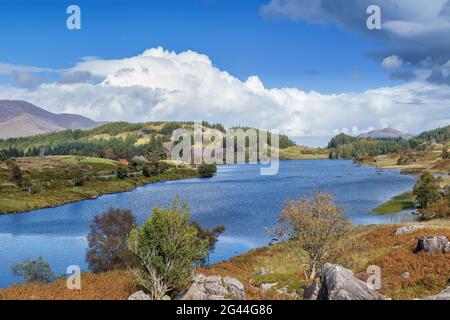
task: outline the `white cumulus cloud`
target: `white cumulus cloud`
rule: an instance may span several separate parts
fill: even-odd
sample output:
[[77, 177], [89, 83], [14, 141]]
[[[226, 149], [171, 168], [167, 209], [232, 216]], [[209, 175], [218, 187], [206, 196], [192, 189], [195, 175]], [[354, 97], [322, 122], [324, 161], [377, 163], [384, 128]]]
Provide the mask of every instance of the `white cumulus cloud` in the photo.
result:
[[396, 55], [392, 55], [387, 57], [382, 61], [382, 66], [387, 69], [393, 69], [401, 67], [403, 64], [403, 60], [399, 57]]
[[260, 78], [254, 75], [243, 81], [216, 67], [207, 56], [191, 51], [176, 53], [159, 48], [155, 48], [133, 57], [112, 60], [88, 59], [64, 71], [69, 74], [87, 74], [100, 80], [95, 82], [58, 81], [43, 84], [31, 89], [7, 86], [0, 87], [0, 99], [23, 99], [54, 112], [65, 112], [81, 114], [99, 120], [139, 122], [157, 120], [203, 120], [222, 123], [226, 126], [245, 125], [269, 129], [279, 129], [292, 137], [324, 143], [334, 134], [341, 131], [356, 134], [372, 129], [390, 126], [403, 131], [414, 133], [450, 123], [450, 91], [448, 87], [423, 81], [416, 81], [393, 87], [378, 88], [359, 93], [323, 94], [316, 92], [306, 92], [298, 88], [266, 88]]

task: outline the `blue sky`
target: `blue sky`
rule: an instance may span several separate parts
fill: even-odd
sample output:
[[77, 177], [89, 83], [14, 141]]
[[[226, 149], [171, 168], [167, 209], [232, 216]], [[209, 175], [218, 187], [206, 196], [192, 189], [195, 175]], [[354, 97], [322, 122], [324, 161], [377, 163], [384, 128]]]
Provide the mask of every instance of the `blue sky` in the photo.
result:
[[[257, 74], [268, 87], [282, 87], [291, 86], [328, 93], [365, 90], [372, 87], [392, 84], [388, 74], [382, 69], [379, 62], [367, 57], [367, 53], [383, 48], [383, 44], [365, 38], [361, 35], [344, 31], [336, 26], [303, 22], [294, 23], [280, 19], [265, 18], [260, 13], [261, 6], [267, 4], [267, 0], [181, 0], [123, 1], [79, 0], [75, 2], [39, 0], [31, 1], [4, 0], [0, 4], [0, 38], [2, 42], [0, 61], [15, 64], [55, 68], [68, 68], [85, 56], [96, 56], [106, 59], [133, 56], [149, 48], [161, 46], [169, 50], [181, 51], [189, 49], [208, 55], [216, 66], [242, 79]], [[82, 31], [68, 31], [65, 26], [67, 5], [77, 3], [82, 11]]]
[[[226, 126], [242, 125], [281, 130], [301, 143], [323, 146], [332, 136], [341, 132], [356, 135], [375, 129], [390, 127], [414, 134], [450, 124], [450, 0], [141, 0], [109, 0], [45, 1], [1, 0], [0, 5], [0, 99], [25, 100], [56, 113], [76, 113], [98, 120], [135, 122], [169, 120], [203, 120], [222, 123]], [[66, 27], [66, 8], [74, 3], [81, 8], [82, 29], [69, 31]], [[382, 29], [369, 31], [366, 24], [367, 9], [370, 4], [379, 5]]]

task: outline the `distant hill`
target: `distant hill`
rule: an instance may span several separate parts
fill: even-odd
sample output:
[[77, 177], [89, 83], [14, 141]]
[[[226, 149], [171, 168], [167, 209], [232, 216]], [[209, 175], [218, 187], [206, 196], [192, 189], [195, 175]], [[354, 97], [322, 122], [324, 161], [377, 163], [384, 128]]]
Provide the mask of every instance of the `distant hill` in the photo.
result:
[[[329, 157], [333, 159], [362, 159], [382, 155], [397, 153], [404, 153], [420, 148], [424, 149], [428, 146], [435, 144], [446, 144], [450, 143], [450, 125], [424, 132], [416, 136], [409, 137], [399, 131], [388, 128], [387, 133], [391, 132], [391, 136], [374, 134], [369, 138], [366, 136], [353, 137], [342, 133], [332, 138], [328, 144], [329, 152]], [[397, 139], [402, 136], [404, 139]]]
[[401, 132], [401, 131], [391, 128], [386, 128], [379, 130], [375, 130], [359, 135], [358, 138], [362, 138], [383, 139], [392, 139], [399, 138], [408, 139], [412, 137], [413, 137], [413, 135]]
[[83, 116], [71, 114], [55, 114], [24, 101], [0, 100], [0, 139], [23, 137], [39, 134], [62, 131], [68, 129], [90, 129], [98, 126], [98, 123]]

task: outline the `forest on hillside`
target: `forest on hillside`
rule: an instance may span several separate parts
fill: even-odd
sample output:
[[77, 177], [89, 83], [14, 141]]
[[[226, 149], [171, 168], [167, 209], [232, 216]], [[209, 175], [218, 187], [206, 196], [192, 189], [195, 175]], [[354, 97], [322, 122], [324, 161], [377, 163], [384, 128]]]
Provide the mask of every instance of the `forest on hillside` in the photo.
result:
[[329, 150], [329, 157], [332, 159], [360, 159], [393, 153], [397, 153], [406, 152], [410, 150], [417, 150], [426, 145], [433, 143], [445, 144], [450, 141], [450, 126], [444, 127], [424, 132], [416, 136], [409, 139], [395, 138], [387, 139], [359, 138], [353, 137], [342, 133], [332, 138], [328, 145]]
[[[164, 143], [170, 141], [173, 131], [182, 128], [193, 128], [194, 122], [162, 122], [136, 123], [116, 122], [103, 125], [93, 129], [84, 131], [80, 130], [72, 130], [21, 138], [0, 139], [0, 159], [58, 155], [72, 155], [98, 157], [106, 159], [131, 159], [135, 156], [143, 156], [152, 161], [162, 160], [166, 158]], [[279, 145], [281, 149], [295, 146], [295, 142], [285, 135], [279, 135]], [[224, 133], [226, 130], [222, 124], [213, 124], [203, 121], [203, 128], [216, 129]], [[269, 132], [267, 143], [271, 144], [271, 136]], [[246, 127], [234, 127], [238, 129], [250, 129]]]

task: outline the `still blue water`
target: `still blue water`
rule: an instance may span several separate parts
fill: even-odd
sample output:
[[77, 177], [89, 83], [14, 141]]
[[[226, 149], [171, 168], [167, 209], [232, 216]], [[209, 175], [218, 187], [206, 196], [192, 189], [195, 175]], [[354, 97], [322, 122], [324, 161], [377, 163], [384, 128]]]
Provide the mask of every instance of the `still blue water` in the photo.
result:
[[371, 210], [393, 196], [411, 189], [415, 181], [415, 177], [403, 175], [394, 170], [381, 171], [369, 166], [356, 166], [350, 161], [315, 160], [281, 161], [280, 172], [275, 176], [261, 176], [259, 165], [232, 165], [219, 167], [217, 176], [210, 179], [195, 179], [157, 183], [144, 186], [129, 192], [102, 196], [98, 199], [82, 201], [55, 208], [36, 210], [32, 212], [0, 216], [0, 287], [6, 287], [15, 281], [10, 269], [11, 264], [20, 262], [27, 258], [36, 258], [41, 255], [48, 261], [56, 274], [64, 274], [68, 265], [79, 265], [86, 270], [85, 255], [87, 244], [86, 236], [94, 216], [103, 212], [109, 207], [130, 208], [140, 223], [148, 217], [153, 206], [166, 206], [171, 204], [175, 195], [179, 195], [182, 202], [188, 203], [191, 208], [194, 220], [209, 228], [221, 225], [226, 226], [226, 231], [220, 239], [215, 252], [211, 257], [211, 263], [223, 260], [257, 247], [266, 245], [271, 239], [266, 230], [274, 225], [285, 200], [298, 198], [316, 189], [326, 190], [335, 194], [338, 203], [346, 206], [348, 217], [356, 224], [372, 224], [398, 222], [404, 219], [413, 219], [409, 211], [392, 216], [382, 216], [374, 215]]

